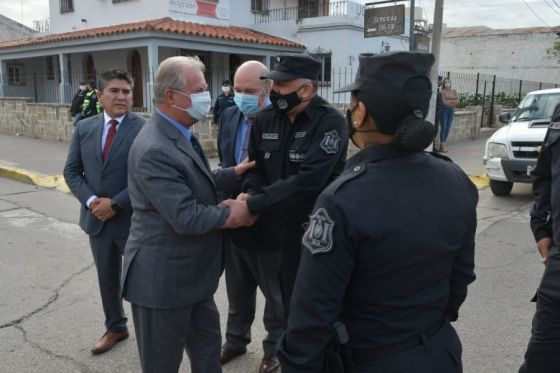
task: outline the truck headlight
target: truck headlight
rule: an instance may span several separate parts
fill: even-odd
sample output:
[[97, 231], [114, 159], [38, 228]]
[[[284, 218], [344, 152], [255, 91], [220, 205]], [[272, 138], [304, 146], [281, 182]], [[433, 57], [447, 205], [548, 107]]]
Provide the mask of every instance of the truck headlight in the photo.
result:
[[491, 142], [488, 144], [487, 151], [487, 157], [490, 158], [509, 158], [507, 148], [508, 147], [504, 144]]

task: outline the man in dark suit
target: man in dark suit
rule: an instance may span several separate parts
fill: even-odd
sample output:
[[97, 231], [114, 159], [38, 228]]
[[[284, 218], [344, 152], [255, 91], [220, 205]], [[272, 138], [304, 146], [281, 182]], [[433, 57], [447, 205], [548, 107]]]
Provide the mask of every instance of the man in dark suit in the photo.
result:
[[[226, 339], [221, 355], [221, 364], [226, 364], [234, 358], [245, 353], [251, 340], [251, 326], [255, 317], [256, 289], [260, 288], [266, 300], [263, 321], [268, 334], [263, 341], [264, 356], [259, 369], [259, 373], [269, 373], [278, 369], [279, 363], [276, 357], [276, 343], [283, 330], [284, 322], [279, 270], [280, 255], [278, 250], [271, 246], [267, 239], [263, 243], [254, 232], [246, 231], [247, 239], [254, 241], [252, 247], [237, 240], [231, 243], [231, 248], [226, 251], [225, 261], [226, 273], [226, 283], [229, 303]], [[260, 76], [270, 73], [265, 65], [257, 61], [247, 61], [238, 68], [234, 77], [234, 85], [236, 106], [228, 108], [222, 114], [219, 125], [218, 150], [221, 167], [230, 167], [241, 163], [247, 156], [251, 125], [257, 113], [270, 104], [268, 97], [271, 84], [271, 80], [261, 80]], [[228, 198], [237, 197], [239, 189], [224, 196]], [[258, 223], [250, 229], [261, 230]], [[233, 231], [232, 235], [238, 236], [239, 231]]]
[[104, 107], [104, 113], [80, 121], [75, 129], [64, 170], [64, 177], [71, 191], [81, 203], [80, 226], [89, 235], [91, 247], [97, 271], [105, 319], [106, 332], [91, 351], [95, 354], [106, 352], [118, 342], [128, 338], [127, 321], [123, 309], [120, 289], [122, 256], [129, 231], [132, 212], [127, 187], [127, 160], [130, 146], [146, 120], [130, 112], [132, 100], [133, 79], [127, 71], [111, 70], [100, 74], [98, 95]]
[[235, 228], [253, 224], [256, 219], [249, 213], [245, 202], [230, 200], [219, 203], [217, 190], [234, 187], [243, 173], [255, 163], [244, 162], [234, 168], [211, 171], [198, 141], [189, 128], [206, 117], [212, 103], [203, 74], [204, 66], [198, 58], [177, 56], [163, 60], [156, 73], [154, 91], [155, 112], [145, 125], [131, 149], [129, 159], [129, 191], [134, 213], [124, 257], [123, 295], [131, 304], [142, 370], [146, 372], [178, 372], [185, 349], [190, 359], [192, 372], [216, 373], [221, 371], [219, 360], [221, 337], [218, 311], [213, 298], [223, 267], [223, 228]]

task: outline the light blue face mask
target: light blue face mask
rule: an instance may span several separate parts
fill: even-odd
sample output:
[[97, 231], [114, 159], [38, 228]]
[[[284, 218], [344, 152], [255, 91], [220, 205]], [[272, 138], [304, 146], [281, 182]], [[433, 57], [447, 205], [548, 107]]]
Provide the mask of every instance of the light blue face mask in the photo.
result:
[[260, 95], [252, 95], [239, 93], [235, 93], [234, 100], [235, 103], [238, 107], [241, 112], [246, 116], [248, 116], [256, 113], [260, 110], [260, 106], [258, 100]]

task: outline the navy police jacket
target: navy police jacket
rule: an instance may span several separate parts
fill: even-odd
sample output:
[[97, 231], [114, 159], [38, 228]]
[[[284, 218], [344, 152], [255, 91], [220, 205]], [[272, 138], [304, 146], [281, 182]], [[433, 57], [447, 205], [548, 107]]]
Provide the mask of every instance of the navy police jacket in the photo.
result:
[[333, 325], [337, 320], [345, 324], [349, 338], [348, 349], [380, 349], [399, 343], [423, 332], [446, 319], [457, 320], [459, 308], [466, 298], [468, 285], [475, 280], [474, 255], [476, 224], [477, 189], [461, 169], [445, 157], [424, 152], [405, 152], [390, 143], [366, 148], [347, 161], [345, 170], [340, 177], [330, 184], [318, 198], [310, 218], [309, 226], [302, 239], [302, 256], [291, 305], [287, 329], [281, 340], [278, 352], [284, 372], [320, 372], [323, 365], [326, 346], [333, 336]]
[[560, 222], [560, 177], [558, 165], [560, 164], [560, 103], [555, 108], [551, 123], [545, 137], [538, 159], [537, 164], [532, 173], [534, 201], [531, 212], [531, 228], [537, 242], [544, 238], [552, 238], [555, 246], [560, 242], [560, 225], [553, 226], [552, 221]]

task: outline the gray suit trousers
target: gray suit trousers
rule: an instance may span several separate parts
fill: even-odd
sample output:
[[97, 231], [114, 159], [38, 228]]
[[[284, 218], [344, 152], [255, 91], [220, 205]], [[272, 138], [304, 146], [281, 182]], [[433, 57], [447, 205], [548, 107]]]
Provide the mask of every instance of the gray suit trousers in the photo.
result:
[[264, 354], [276, 356], [276, 343], [284, 329], [284, 315], [279, 271], [280, 267], [280, 251], [273, 250], [267, 251], [249, 250], [231, 247], [226, 252], [225, 269], [226, 283], [229, 305], [225, 347], [233, 349], [243, 348], [251, 342], [251, 327], [255, 317], [257, 285], [260, 288], [265, 298], [265, 305], [263, 321], [267, 334], [263, 342]]
[[96, 267], [102, 302], [105, 318], [105, 325], [107, 330], [117, 332], [123, 331], [127, 329], [127, 319], [124, 314], [121, 291], [122, 257], [127, 238], [118, 238], [104, 229], [97, 235], [93, 236], [89, 236], [92, 253]]
[[186, 307], [167, 309], [158, 309], [132, 304], [132, 312], [142, 369], [143, 373], [178, 373], [183, 357], [183, 351], [186, 351], [191, 363], [191, 373], [222, 373], [219, 360], [221, 343], [221, 337], [218, 311], [213, 298], [205, 300]]

